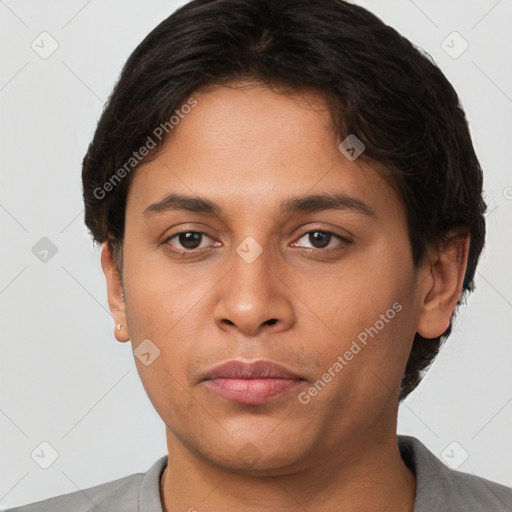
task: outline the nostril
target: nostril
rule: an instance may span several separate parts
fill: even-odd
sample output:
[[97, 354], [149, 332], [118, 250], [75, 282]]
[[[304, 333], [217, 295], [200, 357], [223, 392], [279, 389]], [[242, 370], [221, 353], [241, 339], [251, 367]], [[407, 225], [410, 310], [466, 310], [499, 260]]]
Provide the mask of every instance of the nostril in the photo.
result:
[[274, 325], [277, 321], [277, 319], [270, 319], [265, 322], [265, 323], [269, 325]]

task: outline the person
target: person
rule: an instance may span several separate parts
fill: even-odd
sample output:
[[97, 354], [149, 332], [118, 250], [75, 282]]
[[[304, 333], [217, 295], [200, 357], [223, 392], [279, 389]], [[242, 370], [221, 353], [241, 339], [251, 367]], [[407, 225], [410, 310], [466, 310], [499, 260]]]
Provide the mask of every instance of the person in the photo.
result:
[[142, 41], [127, 61], [103, 113], [82, 165], [85, 223], [102, 250], [101, 259], [117, 341], [130, 342], [145, 391], [166, 426], [167, 452], [148, 471], [11, 510], [26, 511], [222, 512], [364, 510], [368, 512], [501, 511], [512, 510], [512, 489], [447, 467], [415, 437], [396, 434], [399, 403], [414, 390], [451, 331], [453, 316], [474, 285], [474, 277], [485, 236], [482, 171], [472, 144], [465, 113], [451, 84], [428, 56], [366, 9], [341, 0], [193, 0], [175, 11]]

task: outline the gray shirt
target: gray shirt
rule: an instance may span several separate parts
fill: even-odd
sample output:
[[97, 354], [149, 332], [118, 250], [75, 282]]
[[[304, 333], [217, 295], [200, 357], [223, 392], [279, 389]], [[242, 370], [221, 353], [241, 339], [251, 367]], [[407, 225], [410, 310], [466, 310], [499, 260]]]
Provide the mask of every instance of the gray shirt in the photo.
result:
[[[398, 444], [402, 458], [406, 464], [416, 475], [416, 495], [414, 512], [512, 512], [512, 489], [477, 476], [453, 470], [446, 466], [417, 439], [410, 436], [398, 435]], [[163, 456], [152, 465], [146, 473], [139, 473], [92, 487], [10, 510], [5, 512], [99, 512], [163, 512], [159, 492], [160, 478], [167, 464], [167, 456]]]

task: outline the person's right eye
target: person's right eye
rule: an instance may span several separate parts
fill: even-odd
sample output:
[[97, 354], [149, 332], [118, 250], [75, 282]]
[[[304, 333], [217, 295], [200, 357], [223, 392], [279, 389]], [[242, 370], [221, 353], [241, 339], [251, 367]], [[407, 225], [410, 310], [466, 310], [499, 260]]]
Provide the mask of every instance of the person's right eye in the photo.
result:
[[171, 246], [172, 250], [175, 250], [179, 252], [190, 252], [202, 249], [208, 246], [201, 245], [205, 238], [211, 238], [207, 233], [187, 230], [172, 235], [166, 238], [163, 243]]

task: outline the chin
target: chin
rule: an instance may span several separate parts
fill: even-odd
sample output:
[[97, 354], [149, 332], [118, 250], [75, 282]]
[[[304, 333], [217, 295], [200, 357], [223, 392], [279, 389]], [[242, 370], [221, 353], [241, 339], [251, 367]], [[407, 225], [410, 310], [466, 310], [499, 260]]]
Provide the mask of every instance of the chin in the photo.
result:
[[[224, 445], [218, 442], [209, 445], [196, 447], [205, 459], [224, 470], [254, 476], [275, 476], [288, 474], [297, 469], [305, 457], [303, 444], [291, 443], [287, 444], [283, 439], [277, 439], [272, 443], [266, 442], [263, 436], [260, 440], [234, 443], [232, 438], [230, 443]], [[203, 443], [208, 441], [203, 438]], [[215, 446], [213, 450], [208, 448]]]

